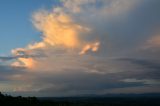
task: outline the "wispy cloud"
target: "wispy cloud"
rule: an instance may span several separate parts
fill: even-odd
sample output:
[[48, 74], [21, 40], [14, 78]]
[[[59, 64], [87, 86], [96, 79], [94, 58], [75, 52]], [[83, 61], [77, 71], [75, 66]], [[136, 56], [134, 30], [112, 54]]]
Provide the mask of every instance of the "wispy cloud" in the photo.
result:
[[126, 79], [122, 80], [122, 81], [130, 83], [141, 83], [149, 85], [159, 85], [160, 83], [160, 81], [159, 80], [147, 79]]

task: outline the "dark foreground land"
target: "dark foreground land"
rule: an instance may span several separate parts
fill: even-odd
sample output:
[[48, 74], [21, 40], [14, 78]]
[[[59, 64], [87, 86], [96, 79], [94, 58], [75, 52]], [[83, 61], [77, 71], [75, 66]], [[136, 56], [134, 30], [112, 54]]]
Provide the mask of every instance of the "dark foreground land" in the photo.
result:
[[106, 97], [72, 97], [54, 98], [44, 98], [28, 97], [24, 97], [18, 96], [20, 97], [14, 97], [6, 95], [4, 95], [0, 93], [0, 106], [160, 106], [160, 97], [158, 96], [128, 96]]

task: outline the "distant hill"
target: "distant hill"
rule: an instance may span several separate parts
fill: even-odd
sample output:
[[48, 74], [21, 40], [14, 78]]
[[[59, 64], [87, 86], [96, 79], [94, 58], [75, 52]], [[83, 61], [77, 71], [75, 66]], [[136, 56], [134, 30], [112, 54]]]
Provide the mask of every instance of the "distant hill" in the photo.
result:
[[137, 94], [133, 93], [130, 93], [126, 94], [106, 94], [100, 95], [94, 94], [80, 95], [74, 97], [160, 97], [160, 93], [143, 93]]

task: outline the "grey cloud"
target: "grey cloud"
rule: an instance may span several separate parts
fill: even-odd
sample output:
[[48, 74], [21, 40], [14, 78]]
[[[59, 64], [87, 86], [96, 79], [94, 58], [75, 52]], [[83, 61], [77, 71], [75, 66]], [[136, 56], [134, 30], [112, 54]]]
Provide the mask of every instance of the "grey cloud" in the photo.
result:
[[23, 67], [13, 67], [5, 65], [0, 65], [0, 81], [11, 81], [10, 76], [14, 75], [18, 75], [16, 74], [21, 75], [19, 74], [23, 75], [25, 72], [25, 68]]
[[[96, 54], [88, 55], [93, 56], [94, 60], [91, 60], [86, 57], [79, 57], [66, 54], [64, 50], [55, 50], [51, 51], [53, 56], [48, 58], [53, 58], [54, 62], [52, 60], [47, 64], [51, 65], [55, 62], [57, 65], [62, 64], [62, 66], [58, 66], [62, 69], [57, 72], [57, 68], [50, 69], [50, 72], [45, 71], [47, 67], [36, 72], [28, 72], [24, 74], [21, 75], [29, 77], [25, 79], [27, 83], [26, 85], [31, 83], [31, 88], [38, 91], [38, 94], [46, 95], [69, 95], [74, 94], [93, 93], [98, 93], [102, 91], [110, 92], [110, 91], [118, 93], [123, 92], [129, 92], [138, 91], [142, 92], [144, 91], [149, 92], [153, 92], [156, 88], [156, 92], [160, 92], [157, 88], [159, 88], [159, 85], [149, 86], [145, 84], [149, 82], [143, 79], [151, 79], [155, 81], [159, 81], [160, 77], [160, 61], [154, 59], [159, 58], [159, 51], [155, 51], [155, 53], [151, 53], [150, 49], [146, 51], [141, 50], [137, 52], [136, 49], [144, 42], [150, 37], [155, 33], [160, 26], [160, 11], [160, 0], [143, 0], [135, 5], [134, 8], [123, 13], [121, 12], [117, 15], [113, 15], [109, 16], [105, 14], [101, 15], [93, 12], [93, 15], [88, 13], [74, 15], [75, 21], [90, 27], [93, 31], [93, 33], [89, 33], [95, 38], [100, 39], [101, 43], [100, 51]], [[25, 58], [34, 57], [32, 58], [40, 57], [45, 55], [37, 50], [38, 51], [33, 51], [37, 54], [28, 54], [24, 51], [18, 51], [19, 56], [4, 57], [0, 57], [0, 60], [11, 60], [19, 58]], [[19, 71], [15, 71], [15, 74], [20, 71], [20, 69], [16, 69], [4, 67], [0, 67], [1, 71], [0, 72], [3, 77], [7, 76], [10, 72], [14, 73], [14, 69]], [[129, 78], [132, 79], [138, 79], [138, 81], [121, 81]], [[91, 40], [90, 36], [86, 36], [86, 39]], [[99, 4], [98, 10], [100, 8], [102, 4]], [[84, 16], [83, 18], [78, 15]], [[7, 69], [9, 71], [3, 71]]]
[[143, 59], [129, 58], [120, 58], [116, 60], [121, 61], [127, 61], [133, 64], [142, 66], [149, 69], [160, 70], [160, 62], [158, 62], [151, 60]]
[[13, 56], [9, 57], [0, 57], [0, 61], [6, 61], [14, 59], [16, 59], [16, 57], [11, 57]]
[[8, 61], [20, 58], [41, 58], [46, 56], [42, 55], [42, 53], [40, 54], [27, 54], [24, 52], [19, 52], [21, 53], [15, 56], [2, 56], [0, 57], [0, 61]]
[[142, 80], [136, 79], [132, 79], [128, 78], [128, 79], [121, 80], [124, 82], [133, 83], [143, 83], [149, 85], [160, 85], [160, 80], [146, 79], [140, 79]]

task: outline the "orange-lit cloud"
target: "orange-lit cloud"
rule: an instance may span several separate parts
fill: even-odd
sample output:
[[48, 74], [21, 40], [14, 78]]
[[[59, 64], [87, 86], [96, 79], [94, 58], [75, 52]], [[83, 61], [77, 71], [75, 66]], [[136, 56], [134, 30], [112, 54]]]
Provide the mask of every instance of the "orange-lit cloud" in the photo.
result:
[[154, 35], [152, 35], [152, 36], [148, 38], [142, 47], [142, 49], [152, 49], [157, 50], [155, 49], [160, 48], [160, 35], [158, 34]]
[[28, 47], [30, 49], [34, 49], [45, 48], [46, 46], [47, 45], [43, 42], [37, 42], [33, 44], [29, 44]]
[[[14, 87], [7, 87], [3, 89], [14, 88], [14, 91], [27, 92], [31, 92], [33, 96], [34, 91], [47, 94], [51, 96], [56, 95], [72, 94], [82, 93], [82, 94], [95, 92], [96, 93], [104, 94], [110, 92], [110, 88], [113, 89], [111, 83], [116, 84], [121, 81], [127, 86], [128, 83], [137, 82], [143, 85], [154, 85], [159, 85], [158, 80], [153, 80], [159, 76], [157, 75], [152, 75], [148, 77], [147, 73], [157, 73], [159, 70], [159, 62], [158, 58], [160, 43], [160, 36], [150, 36], [148, 40], [144, 43], [155, 48], [142, 51], [137, 47], [144, 36], [144, 38], [148, 37], [147, 32], [141, 34], [145, 29], [150, 32], [151, 31], [140, 25], [142, 20], [137, 18], [135, 13], [131, 14], [138, 11], [132, 10], [133, 6], [136, 10], [137, 5], [132, 5], [132, 3], [140, 0], [69, 0], [64, 0], [64, 2], [51, 10], [40, 10], [35, 12], [32, 16], [33, 17], [32, 21], [34, 28], [40, 32], [41, 40], [35, 41], [23, 47], [12, 50], [12, 55], [8, 57], [0, 57], [0, 61], [10, 64], [13, 67], [9, 67], [0, 66], [2, 70], [0, 77], [3, 81], [9, 79]], [[133, 20], [137, 19], [138, 24], [133, 23], [125, 20]], [[143, 10], [141, 12], [145, 10], [144, 5], [139, 5], [138, 8]], [[136, 33], [134, 39], [130, 39], [130, 35], [132, 35]], [[126, 78], [130, 78], [132, 75], [133, 81], [126, 80]], [[134, 30], [125, 31], [126, 28], [135, 29]], [[139, 75], [142, 77], [139, 82], [134, 79], [139, 79]], [[122, 87], [120, 82], [116, 87]], [[147, 91], [155, 91], [154, 87], [153, 89]], [[143, 79], [146, 75], [148, 79]], [[110, 83], [106, 88], [106, 83]], [[134, 41], [129, 44], [130, 40]], [[129, 65], [129, 69], [125, 67]], [[96, 86], [100, 86], [98, 90]], [[132, 88], [128, 88], [131, 92]], [[128, 11], [128, 13], [124, 12], [122, 11]], [[12, 82], [18, 83], [16, 85]], [[137, 38], [141, 35], [140, 39]], [[147, 15], [149, 14], [146, 10]], [[139, 8], [140, 6], [144, 8]], [[5, 77], [7, 74], [7, 79]], [[127, 15], [131, 15], [131, 17]]]
[[100, 42], [96, 42], [92, 44], [88, 44], [83, 47], [81, 52], [78, 54], [82, 55], [87, 53], [86, 52], [90, 50], [90, 51], [94, 52], [98, 51], [100, 44]]
[[43, 33], [43, 40], [42, 42], [46, 43], [52, 46], [56, 46], [58, 45], [70, 48], [74, 48], [78, 46], [79, 45], [78, 30], [80, 30], [80, 29], [77, 24], [73, 23], [71, 18], [67, 15], [63, 13], [48, 13], [47, 15], [46, 11], [44, 14], [44, 11], [39, 11], [33, 15], [33, 23], [37, 29]]
[[148, 41], [149, 45], [153, 47], [160, 47], [160, 35], [155, 35], [157, 36], [154, 36], [150, 39]]
[[27, 68], [32, 69], [35, 67], [35, 63], [36, 63], [34, 59], [30, 58], [18, 58], [18, 60], [12, 63], [11, 66], [14, 67], [23, 67]]
[[91, 28], [84, 25], [75, 21], [72, 15], [67, 13], [65, 10], [67, 1], [64, 1], [64, 7], [57, 7], [52, 9], [54, 10], [51, 11], [41, 10], [34, 13], [32, 22], [36, 29], [42, 33], [41, 38], [42, 36], [42, 40], [38, 42], [32, 43], [34, 44], [29, 44], [24, 48], [20, 48], [12, 50], [12, 54], [15, 56], [22, 56], [16, 60], [15, 61], [12, 65], [13, 66], [23, 66], [27, 68], [31, 68], [35, 67], [35, 63], [40, 63], [42, 61], [35, 59], [34, 55], [35, 56], [40, 53], [39, 52], [39, 50], [41, 50], [40, 52], [44, 52], [47, 56], [45, 62], [47, 61], [47, 58], [50, 62], [49, 56], [51, 58], [53, 52], [57, 50], [59, 51], [62, 50], [67, 53], [69, 51], [78, 56], [79, 55], [83, 55], [87, 53], [88, 53], [88, 51], [94, 52], [98, 51], [100, 45], [100, 41], [94, 42], [96, 39], [88, 40], [85, 38], [88, 33], [88, 36], [93, 36], [90, 34], [92, 30]]
[[24, 66], [25, 67], [30, 68], [34, 68], [35, 64], [35, 61], [31, 58], [19, 58], [19, 62], [20, 60]]

